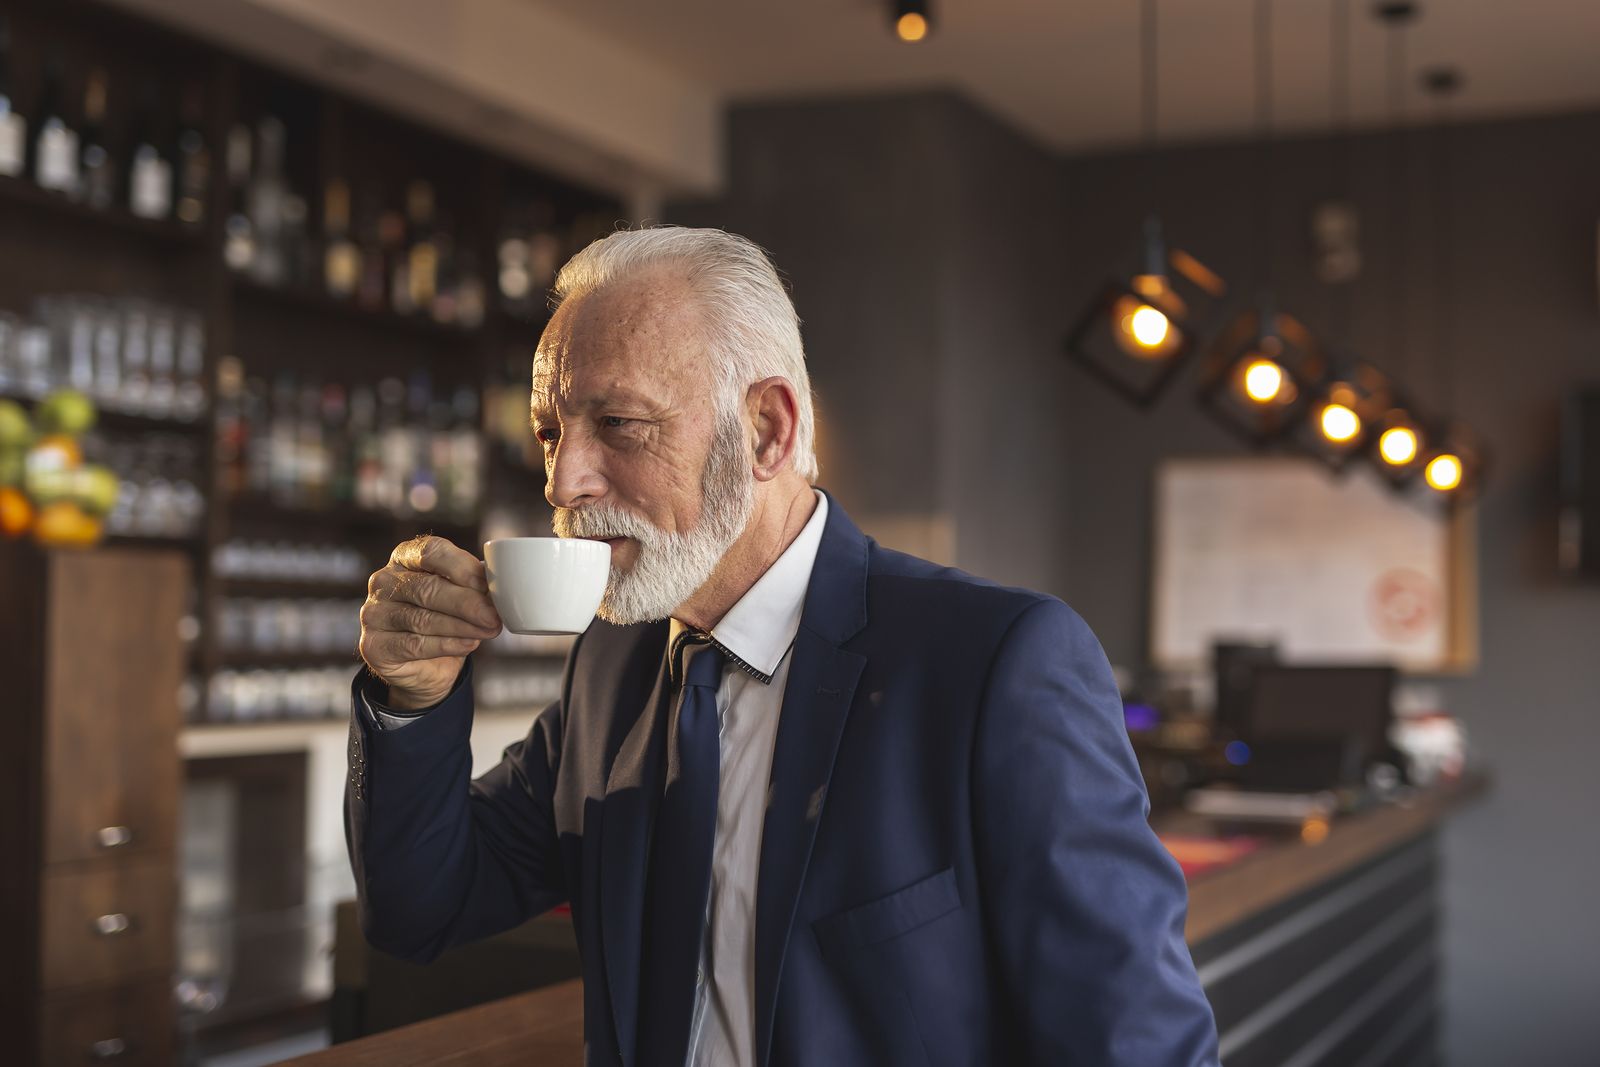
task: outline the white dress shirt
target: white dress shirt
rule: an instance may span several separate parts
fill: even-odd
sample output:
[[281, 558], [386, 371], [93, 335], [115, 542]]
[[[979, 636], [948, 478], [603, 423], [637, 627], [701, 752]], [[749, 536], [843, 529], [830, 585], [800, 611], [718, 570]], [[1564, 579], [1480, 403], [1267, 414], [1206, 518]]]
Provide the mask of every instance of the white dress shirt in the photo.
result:
[[[755, 899], [767, 795], [778, 725], [794, 642], [827, 514], [827, 497], [813, 489], [817, 506], [798, 536], [712, 629], [712, 637], [727, 656], [716, 697], [720, 723], [720, 775], [711, 878], [686, 1067], [744, 1067], [755, 1062]], [[386, 728], [397, 728], [415, 720], [374, 709]], [[667, 647], [686, 625], [673, 617]]]

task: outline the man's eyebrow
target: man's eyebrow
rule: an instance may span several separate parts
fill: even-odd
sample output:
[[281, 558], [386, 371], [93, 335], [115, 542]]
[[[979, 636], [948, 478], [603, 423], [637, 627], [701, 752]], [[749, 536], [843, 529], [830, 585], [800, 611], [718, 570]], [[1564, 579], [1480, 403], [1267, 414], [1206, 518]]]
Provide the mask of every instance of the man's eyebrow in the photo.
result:
[[[581, 410], [590, 409], [618, 402], [636, 403], [653, 408], [658, 406], [658, 402], [634, 390], [619, 386], [591, 396], [570, 406]], [[550, 411], [554, 406], [550, 401], [550, 392], [534, 390], [530, 399], [530, 420], [535, 419], [541, 414]]]

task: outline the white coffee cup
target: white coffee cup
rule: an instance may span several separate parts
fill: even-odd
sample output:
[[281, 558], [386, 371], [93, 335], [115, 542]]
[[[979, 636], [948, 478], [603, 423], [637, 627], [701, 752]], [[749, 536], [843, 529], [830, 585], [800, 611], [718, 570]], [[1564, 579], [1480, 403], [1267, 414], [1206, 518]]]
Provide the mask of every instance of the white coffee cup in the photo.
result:
[[488, 541], [484, 546], [488, 589], [506, 629], [517, 634], [570, 634], [585, 631], [593, 620], [606, 588], [610, 566], [611, 546], [604, 541], [576, 538], [542, 537], [515, 537]]

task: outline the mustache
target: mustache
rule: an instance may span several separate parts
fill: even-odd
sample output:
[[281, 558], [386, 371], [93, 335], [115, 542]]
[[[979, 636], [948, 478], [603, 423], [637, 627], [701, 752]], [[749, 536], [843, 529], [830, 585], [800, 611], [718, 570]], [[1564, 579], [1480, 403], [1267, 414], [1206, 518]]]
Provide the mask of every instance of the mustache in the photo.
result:
[[574, 537], [605, 539], [621, 537], [647, 539], [659, 532], [643, 518], [609, 502], [603, 502], [577, 509], [559, 508], [555, 510], [552, 525], [557, 536], [565, 538]]

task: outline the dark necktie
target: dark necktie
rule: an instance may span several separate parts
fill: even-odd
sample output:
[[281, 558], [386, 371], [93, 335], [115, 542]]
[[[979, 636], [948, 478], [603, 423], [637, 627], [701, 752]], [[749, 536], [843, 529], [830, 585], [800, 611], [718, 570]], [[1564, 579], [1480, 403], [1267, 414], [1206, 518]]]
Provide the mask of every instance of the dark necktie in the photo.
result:
[[674, 690], [682, 689], [668, 732], [666, 785], [655, 823], [646, 896], [638, 1059], [640, 1067], [685, 1067], [697, 986], [697, 973], [710, 878], [720, 772], [719, 719], [715, 700], [725, 656], [704, 631], [684, 630], [669, 651]]

